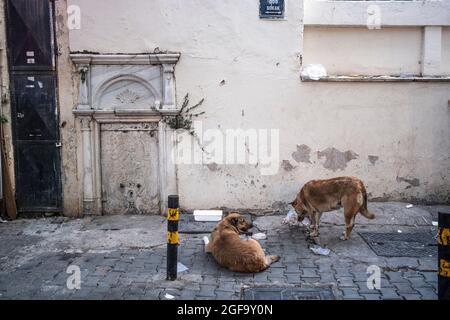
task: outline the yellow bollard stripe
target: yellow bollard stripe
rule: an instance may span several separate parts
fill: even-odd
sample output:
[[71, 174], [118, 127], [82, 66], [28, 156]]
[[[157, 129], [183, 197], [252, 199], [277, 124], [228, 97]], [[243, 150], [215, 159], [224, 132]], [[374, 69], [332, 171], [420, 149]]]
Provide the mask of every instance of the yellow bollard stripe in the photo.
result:
[[447, 261], [443, 259], [440, 259], [440, 262], [439, 275], [445, 277], [450, 277], [450, 261]]
[[178, 244], [178, 231], [172, 231], [174, 232], [168, 231], [167, 234], [167, 243], [170, 244]]
[[179, 219], [179, 209], [177, 208], [168, 208], [168, 215], [167, 219], [171, 221], [178, 221]]
[[450, 244], [450, 229], [448, 228], [439, 228], [438, 231], [438, 244], [446, 246]]

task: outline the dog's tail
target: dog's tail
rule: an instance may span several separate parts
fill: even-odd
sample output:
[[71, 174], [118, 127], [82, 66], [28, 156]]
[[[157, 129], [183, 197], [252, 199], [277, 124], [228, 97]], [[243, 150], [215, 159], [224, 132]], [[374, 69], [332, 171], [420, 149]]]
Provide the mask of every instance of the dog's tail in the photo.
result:
[[271, 263], [275, 263], [275, 262], [279, 261], [280, 257], [281, 256], [275, 255], [269, 255], [269, 256]]
[[363, 203], [361, 207], [359, 212], [366, 218], [369, 219], [374, 219], [375, 217], [375, 215], [368, 210], [367, 205], [367, 193], [365, 188], [363, 184], [361, 182], [361, 190], [363, 197]]
[[267, 255], [266, 257], [265, 255], [265, 260], [266, 268], [270, 266], [271, 264], [276, 262], [279, 261], [280, 257], [281, 256], [275, 255]]

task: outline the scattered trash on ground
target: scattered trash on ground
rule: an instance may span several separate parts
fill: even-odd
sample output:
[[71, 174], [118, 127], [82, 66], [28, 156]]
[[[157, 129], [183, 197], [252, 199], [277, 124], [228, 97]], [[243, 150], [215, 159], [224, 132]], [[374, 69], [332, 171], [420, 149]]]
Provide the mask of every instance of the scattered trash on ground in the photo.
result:
[[285, 218], [283, 218], [282, 223], [284, 224], [288, 224], [291, 226], [297, 226], [302, 225], [308, 227], [311, 223], [308, 217], [305, 216], [301, 222], [298, 221], [298, 216], [295, 210], [296, 209], [290, 209]]
[[7, 221], [0, 218], [0, 223], [6, 223]]
[[409, 204], [404, 207], [408, 209], [413, 207], [413, 205], [411, 204]]
[[256, 240], [265, 240], [267, 238], [266, 234], [262, 233], [258, 233], [254, 234], [250, 237]]
[[165, 296], [165, 298], [171, 300], [175, 298], [173, 295], [166, 293]]
[[307, 227], [310, 226], [311, 223], [308, 217], [304, 217], [304, 218], [301, 222], [301, 224]]
[[188, 270], [189, 268], [182, 264], [183, 263], [177, 262], [177, 273], [181, 273]]
[[285, 218], [284, 217], [282, 223], [284, 224], [288, 224], [292, 226], [298, 225], [298, 217], [296, 212], [292, 207], [287, 214]]
[[203, 240], [205, 247], [209, 242], [209, 238], [206, 236], [205, 237], [204, 235]]
[[402, 230], [399, 230], [396, 232], [401, 233], [402, 233]]
[[194, 216], [195, 221], [212, 222], [219, 221], [221, 220], [223, 215], [223, 211], [221, 210], [194, 210], [193, 214]]
[[438, 226], [438, 221], [432, 221], [432, 225], [434, 226]]
[[330, 253], [331, 252], [330, 249], [321, 247], [322, 246], [317, 245], [313, 245], [309, 247], [310, 249], [314, 254], [328, 256]]

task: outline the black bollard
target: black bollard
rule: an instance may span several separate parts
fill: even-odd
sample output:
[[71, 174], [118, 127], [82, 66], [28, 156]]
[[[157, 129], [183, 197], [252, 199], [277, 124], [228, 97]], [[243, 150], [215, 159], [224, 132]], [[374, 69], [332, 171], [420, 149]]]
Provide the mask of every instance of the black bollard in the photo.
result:
[[177, 259], [178, 237], [178, 231], [179, 209], [179, 199], [178, 195], [168, 195], [168, 212], [167, 219], [168, 219], [167, 230], [167, 280], [176, 280], [177, 276]]
[[439, 212], [438, 225], [438, 300], [450, 300], [450, 213], [445, 213]]

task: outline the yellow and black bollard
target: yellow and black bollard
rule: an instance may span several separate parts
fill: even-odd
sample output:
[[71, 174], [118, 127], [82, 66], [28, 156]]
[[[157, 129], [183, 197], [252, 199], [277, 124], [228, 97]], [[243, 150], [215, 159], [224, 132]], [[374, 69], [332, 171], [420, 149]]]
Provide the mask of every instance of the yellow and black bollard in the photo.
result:
[[167, 280], [176, 280], [177, 276], [177, 267], [178, 231], [179, 209], [179, 199], [178, 195], [168, 195], [168, 213], [167, 220], [168, 218], [167, 231]]
[[439, 212], [438, 225], [438, 300], [450, 300], [450, 213], [445, 213]]

